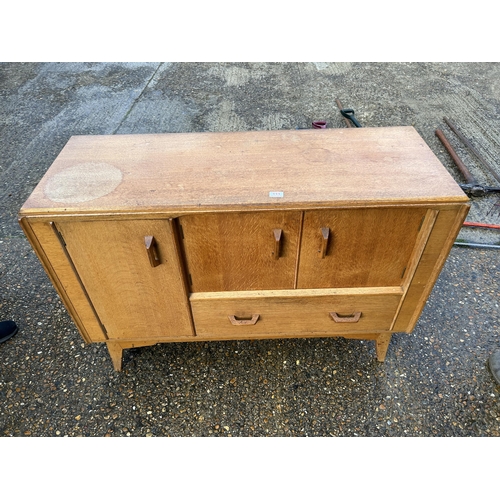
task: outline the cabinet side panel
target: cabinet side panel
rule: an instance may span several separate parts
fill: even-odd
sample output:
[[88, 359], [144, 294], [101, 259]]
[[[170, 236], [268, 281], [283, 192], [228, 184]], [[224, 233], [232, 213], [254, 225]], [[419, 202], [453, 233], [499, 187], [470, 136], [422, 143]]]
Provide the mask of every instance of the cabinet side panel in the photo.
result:
[[412, 331], [421, 313], [444, 264], [469, 209], [468, 204], [452, 210], [441, 210], [434, 225], [433, 229], [412, 280], [392, 331]]
[[25, 218], [20, 220], [20, 224], [41, 263], [83, 338], [87, 342], [99, 342], [107, 340], [98, 320], [74, 271], [54, 231], [48, 222], [42, 222], [35, 220], [29, 220]]

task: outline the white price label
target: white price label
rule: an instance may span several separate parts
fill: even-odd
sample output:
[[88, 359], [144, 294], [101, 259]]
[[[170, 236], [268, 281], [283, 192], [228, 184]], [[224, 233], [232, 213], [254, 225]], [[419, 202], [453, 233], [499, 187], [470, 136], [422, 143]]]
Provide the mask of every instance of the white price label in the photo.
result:
[[270, 192], [269, 193], [269, 197], [274, 198], [283, 198], [284, 194], [282, 191], [272, 191]]

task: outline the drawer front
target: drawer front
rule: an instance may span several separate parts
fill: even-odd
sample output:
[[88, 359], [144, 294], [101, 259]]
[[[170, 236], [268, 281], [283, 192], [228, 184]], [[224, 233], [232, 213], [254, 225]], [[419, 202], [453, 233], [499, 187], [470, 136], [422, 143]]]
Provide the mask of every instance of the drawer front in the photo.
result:
[[375, 293], [348, 293], [340, 291], [317, 290], [305, 291], [294, 290], [278, 292], [206, 293], [192, 294], [190, 299], [197, 336], [226, 337], [243, 337], [266, 334], [289, 334], [361, 332], [378, 331], [389, 331], [402, 295], [401, 288], [395, 288], [368, 289]]

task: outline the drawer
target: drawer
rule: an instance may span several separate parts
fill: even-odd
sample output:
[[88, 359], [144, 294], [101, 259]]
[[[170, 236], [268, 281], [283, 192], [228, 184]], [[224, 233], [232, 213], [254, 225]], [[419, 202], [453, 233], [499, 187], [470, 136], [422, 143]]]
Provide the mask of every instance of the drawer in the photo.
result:
[[403, 293], [400, 287], [381, 288], [301, 290], [202, 293], [191, 294], [190, 299], [197, 336], [237, 338], [250, 337], [254, 335], [325, 333], [351, 333], [390, 330]]

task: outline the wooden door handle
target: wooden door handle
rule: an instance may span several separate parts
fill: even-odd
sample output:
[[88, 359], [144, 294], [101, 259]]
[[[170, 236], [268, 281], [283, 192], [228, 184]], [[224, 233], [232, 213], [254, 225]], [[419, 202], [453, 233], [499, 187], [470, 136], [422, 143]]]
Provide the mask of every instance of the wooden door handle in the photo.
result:
[[336, 312], [330, 312], [330, 315], [335, 322], [338, 323], [354, 323], [358, 322], [361, 316], [361, 312], [356, 312], [349, 316], [344, 316], [340, 317]]
[[161, 263], [158, 252], [156, 240], [155, 240], [154, 236], [145, 236], [144, 240], [147, 253], [151, 266], [154, 267], [158, 266]]
[[258, 314], [253, 314], [251, 318], [252, 319], [238, 319], [233, 315], [229, 315], [228, 317], [231, 323], [231, 324], [239, 326], [244, 325], [254, 325], [259, 319], [260, 315]]
[[275, 259], [279, 259], [281, 250], [282, 233], [282, 229], [273, 229], [274, 241], [274, 251], [272, 252]]
[[321, 246], [319, 251], [319, 257], [323, 259], [326, 255], [330, 236], [330, 230], [328, 227], [324, 227], [322, 228], [321, 229]]

